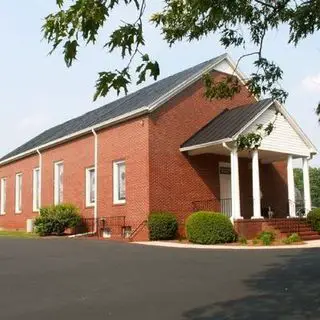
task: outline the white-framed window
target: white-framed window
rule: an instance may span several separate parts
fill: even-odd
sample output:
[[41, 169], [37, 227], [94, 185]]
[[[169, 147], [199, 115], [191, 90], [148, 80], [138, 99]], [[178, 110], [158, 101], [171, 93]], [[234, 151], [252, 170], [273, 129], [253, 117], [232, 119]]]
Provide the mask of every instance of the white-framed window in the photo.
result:
[[63, 202], [63, 181], [64, 167], [63, 162], [57, 162], [55, 163], [54, 164], [54, 203], [55, 205], [60, 204]]
[[17, 173], [15, 177], [15, 213], [21, 213], [22, 211], [22, 180], [23, 176], [22, 173]]
[[95, 192], [96, 194], [95, 186], [96, 188], [95, 181], [96, 177], [95, 176], [95, 168], [93, 167], [91, 168], [87, 168], [86, 171], [86, 206], [93, 206], [95, 203]]
[[125, 161], [115, 161], [117, 162], [113, 162], [113, 203], [116, 204], [124, 204], [126, 201], [126, 168]]
[[40, 168], [36, 168], [34, 169], [33, 170], [33, 211], [35, 212], [39, 211], [40, 207]]
[[6, 212], [6, 204], [7, 180], [6, 178], [1, 178], [0, 183], [0, 215], [4, 215]]

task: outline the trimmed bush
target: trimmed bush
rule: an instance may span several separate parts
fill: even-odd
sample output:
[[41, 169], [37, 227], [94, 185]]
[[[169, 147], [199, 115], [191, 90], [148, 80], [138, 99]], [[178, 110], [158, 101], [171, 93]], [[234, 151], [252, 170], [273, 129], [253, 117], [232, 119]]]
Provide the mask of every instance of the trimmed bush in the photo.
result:
[[273, 232], [269, 231], [264, 231], [259, 234], [258, 239], [265, 245], [271, 245], [272, 243], [275, 239], [275, 234]]
[[229, 218], [220, 213], [201, 211], [192, 214], [188, 218], [186, 222], [186, 231], [187, 237], [190, 242], [201, 244], [209, 244], [228, 243], [236, 241], [236, 234], [233, 228], [233, 226]]
[[299, 234], [295, 233], [293, 233], [282, 241], [286, 244], [291, 244], [297, 242], [301, 242], [301, 238], [300, 238]]
[[175, 238], [177, 233], [178, 225], [177, 219], [175, 215], [171, 213], [167, 212], [154, 212], [149, 215], [148, 223], [149, 231], [149, 236], [150, 240], [171, 240]]
[[44, 207], [40, 209], [40, 216], [35, 219], [35, 223], [36, 231], [40, 236], [45, 236], [54, 234], [58, 235], [62, 235], [66, 229], [76, 227], [80, 223], [81, 219], [78, 208], [71, 204], [60, 204], [60, 205]]
[[308, 213], [307, 217], [307, 221], [310, 225], [313, 230], [317, 232], [320, 232], [320, 208], [314, 208]]

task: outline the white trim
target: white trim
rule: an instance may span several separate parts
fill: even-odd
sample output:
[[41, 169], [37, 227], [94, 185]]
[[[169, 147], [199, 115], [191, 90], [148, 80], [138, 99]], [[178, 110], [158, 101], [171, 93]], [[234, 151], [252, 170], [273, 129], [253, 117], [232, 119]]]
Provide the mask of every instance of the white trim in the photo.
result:
[[[115, 124], [121, 122], [137, 117], [144, 114], [150, 113], [170, 99], [195, 82], [200, 79], [203, 74], [215, 69], [213, 68], [220, 63], [225, 60], [229, 63], [235, 68], [235, 64], [228, 54], [224, 54], [220, 56], [220, 59], [215, 60], [212, 64], [199, 71], [196, 75], [186, 80], [167, 93], [162, 96], [148, 106], [144, 106], [136, 110], [129, 112], [96, 125], [76, 132], [72, 134], [63, 137], [50, 142], [31, 149], [2, 161], [0, 161], [0, 166], [5, 164], [19, 159], [37, 152], [37, 150], [42, 150], [64, 142], [70, 140], [74, 139], [80, 136], [87, 134], [93, 130], [101, 129]], [[245, 76], [237, 69], [236, 73], [239, 77], [242, 82]]]
[[252, 125], [260, 116], [274, 104], [274, 101], [272, 101], [266, 106], [252, 119], [243, 127], [232, 137], [232, 140], [236, 140], [240, 134]]
[[220, 56], [220, 59], [216, 60], [208, 66], [200, 70], [197, 74], [181, 83], [177, 86], [165, 94], [149, 105], [149, 111], [151, 112], [153, 111], [179, 93], [197, 81], [202, 77], [202, 75], [215, 69], [214, 68], [214, 67], [226, 59], [227, 59], [228, 55], [224, 54]]
[[259, 154], [257, 149], [252, 150], [252, 186], [253, 206], [253, 214], [252, 219], [262, 219], [261, 212], [261, 198], [260, 183], [259, 162]]
[[33, 201], [33, 212], [39, 212], [41, 206], [40, 203], [40, 185], [41, 187], [40, 180], [41, 179], [40, 172], [40, 168], [38, 167], [33, 169], [33, 189], [32, 193]]
[[7, 188], [7, 178], [1, 178], [0, 183], [0, 215], [5, 215], [6, 213]]
[[287, 166], [287, 180], [288, 192], [289, 212], [289, 216], [292, 217], [296, 217], [295, 198], [295, 186], [294, 182], [293, 163], [293, 159], [292, 155], [288, 155]]
[[[242, 83], [244, 85], [246, 84], [245, 79], [248, 78], [240, 69], [238, 65], [238, 68], [234, 60], [227, 54], [226, 57], [227, 62], [229, 63], [234, 70], [234, 71]], [[254, 97], [257, 101], [259, 100], [255, 95]]]
[[[96, 171], [94, 165], [93, 167], [87, 168], [86, 169], [86, 193], [85, 197], [86, 199], [86, 207], [91, 207], [95, 206], [96, 198], [95, 200], [91, 202], [91, 187], [95, 187], [96, 183], [95, 181], [96, 179]], [[93, 170], [94, 174], [94, 186], [91, 186], [91, 178], [90, 174]], [[94, 191], [95, 195], [96, 195], [95, 189]]]
[[[119, 180], [119, 167], [120, 165], [124, 165], [125, 167], [125, 172], [126, 170], [126, 162], [123, 160], [119, 161], [114, 161], [113, 164], [113, 204], [125, 204], [126, 202], [126, 193], [124, 199], [120, 199], [119, 194], [119, 187], [120, 189]], [[126, 176], [125, 178], [125, 185], [126, 183]]]
[[275, 101], [277, 107], [280, 112], [285, 118], [293, 128], [296, 132], [310, 149], [312, 154], [314, 154], [314, 155], [318, 153], [317, 149], [311, 141], [303, 131], [295, 120], [288, 112], [282, 104], [281, 104], [277, 101]]
[[[253, 124], [261, 115], [273, 105], [275, 105], [276, 109], [280, 112], [289, 123], [295, 131], [300, 137], [309, 149], [311, 154], [316, 154], [317, 150], [310, 140], [304, 133], [301, 128], [300, 128], [296, 122], [283, 106], [277, 100], [273, 100], [251, 120], [240, 130], [232, 137], [232, 140], [236, 140], [240, 134]], [[267, 149], [270, 151], [272, 150]]]
[[95, 194], [94, 213], [94, 233], [98, 232], [97, 231], [97, 227], [98, 209], [98, 153], [98, 136], [95, 130], [93, 129], [92, 128], [92, 132], [94, 136], [94, 159], [95, 177]]
[[136, 110], [111, 119], [107, 121], [103, 122], [92, 127], [89, 127], [58, 139], [31, 149], [24, 152], [15, 156], [11, 157], [0, 162], [0, 166], [8, 163], [22, 158], [37, 152], [37, 150], [43, 150], [51, 147], [55, 145], [63, 143], [69, 140], [71, 140], [87, 134], [94, 130], [101, 129], [105, 127], [113, 125], [117, 123], [125, 121], [144, 114], [148, 112], [148, 107], [143, 107]]
[[238, 153], [237, 148], [233, 148], [230, 154], [231, 168], [231, 184], [232, 206], [232, 220], [234, 221], [242, 218], [241, 214], [240, 195], [239, 171]]
[[[62, 164], [62, 173], [64, 177], [64, 165], [63, 161], [59, 161], [54, 163], [54, 205], [57, 205], [63, 203], [63, 195], [64, 191], [63, 190], [64, 184], [63, 180], [61, 184], [60, 183], [59, 169]], [[60, 192], [62, 192], [62, 199], [61, 198]], [[62, 188], [62, 191], [61, 190]]]
[[312, 205], [311, 202], [310, 184], [309, 169], [309, 162], [308, 158], [302, 158], [303, 166], [303, 179], [304, 195], [305, 213], [306, 216], [311, 210]]
[[22, 186], [23, 180], [22, 182], [23, 176], [23, 174], [21, 173], [17, 173], [15, 176], [15, 212], [16, 214], [20, 214], [22, 211]]
[[[38, 149], [37, 152], [39, 156], [39, 176], [40, 174], [39, 179], [39, 209], [41, 208], [42, 204], [42, 155], [40, 151]], [[40, 210], [39, 211], [40, 213]]]
[[227, 139], [216, 140], [218, 141], [209, 142], [201, 144], [195, 145], [188, 147], [184, 147], [180, 148], [180, 150], [181, 152], [190, 151], [202, 148], [209, 147], [215, 145], [222, 144], [226, 142], [230, 142], [233, 140], [229, 138], [225, 138]]

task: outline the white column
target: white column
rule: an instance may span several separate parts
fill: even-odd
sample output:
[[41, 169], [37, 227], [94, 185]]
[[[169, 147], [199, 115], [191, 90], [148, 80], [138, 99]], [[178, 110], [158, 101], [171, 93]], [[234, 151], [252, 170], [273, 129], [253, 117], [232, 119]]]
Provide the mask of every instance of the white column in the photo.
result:
[[310, 188], [309, 169], [309, 162], [307, 158], [304, 158], [302, 159], [303, 163], [303, 174], [304, 192], [304, 200], [305, 210], [305, 214], [308, 214], [309, 211], [311, 211], [311, 201]]
[[252, 185], [253, 205], [253, 214], [252, 219], [262, 219], [261, 212], [261, 198], [260, 185], [259, 164], [259, 159], [258, 150], [256, 149], [252, 151]]
[[288, 155], [287, 166], [287, 176], [288, 192], [289, 212], [289, 217], [296, 217], [295, 200], [295, 187], [294, 183], [293, 164], [293, 159], [292, 155]]
[[237, 149], [233, 149], [231, 152], [231, 178], [232, 208], [232, 216], [233, 220], [242, 219], [241, 215], [240, 200], [240, 196], [239, 175], [239, 169], [238, 156]]

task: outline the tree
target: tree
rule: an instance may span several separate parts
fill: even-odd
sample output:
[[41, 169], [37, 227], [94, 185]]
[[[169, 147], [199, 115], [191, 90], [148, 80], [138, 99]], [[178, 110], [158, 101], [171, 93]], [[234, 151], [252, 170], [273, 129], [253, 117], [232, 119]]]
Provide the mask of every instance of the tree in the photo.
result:
[[[287, 96], [287, 92], [281, 88], [278, 82], [282, 77], [283, 72], [279, 66], [264, 55], [263, 47], [266, 34], [282, 25], [288, 25], [290, 29], [287, 41], [297, 46], [305, 38], [320, 30], [320, 0], [218, 0], [214, 1], [206, 0], [163, 0], [164, 6], [162, 11], [154, 14], [150, 21], [160, 28], [166, 40], [170, 46], [181, 40], [196, 41], [212, 33], [220, 34], [220, 43], [226, 48], [233, 46], [246, 48], [248, 41], [256, 46], [256, 50], [240, 57], [238, 63], [247, 56], [256, 56], [254, 63], [255, 70], [245, 82], [251, 93], [259, 97], [267, 94], [273, 98], [284, 102]], [[107, 25], [110, 15], [119, 5], [134, 6], [137, 12], [137, 16], [134, 21], [128, 22], [123, 21], [119, 27], [112, 31], [105, 43], [105, 48], [111, 53], [116, 50], [120, 51], [123, 58], [128, 60], [126, 67], [121, 70], [106, 70], [100, 72], [96, 84], [94, 99], [107, 95], [112, 88], [119, 94], [122, 90], [127, 93], [127, 87], [131, 80], [134, 73], [138, 74], [138, 83], [145, 81], [147, 76], [157, 79], [160, 70], [157, 62], [151, 59], [147, 53], [142, 51], [145, 44], [143, 17], [147, 0], [73, 0], [71, 5], [66, 5], [64, 0], [56, 0], [58, 11], [47, 16], [43, 28], [44, 37], [52, 46], [51, 53], [59, 47], [63, 47], [64, 59], [66, 64], [69, 68], [76, 58], [78, 51], [82, 44], [94, 44], [103, 27]], [[224, 81], [216, 83], [208, 75], [205, 79], [207, 97], [211, 99], [230, 98], [240, 90], [240, 84], [236, 77], [226, 77]], [[141, 59], [141, 64], [133, 71], [131, 66], [134, 59]], [[320, 117], [320, 103], [316, 111]]]
[[[309, 176], [310, 174], [310, 187], [312, 206], [319, 207], [320, 207], [320, 168], [311, 168], [310, 166]], [[294, 168], [294, 175], [295, 185], [300, 191], [303, 195], [303, 173], [302, 169], [298, 168]]]

